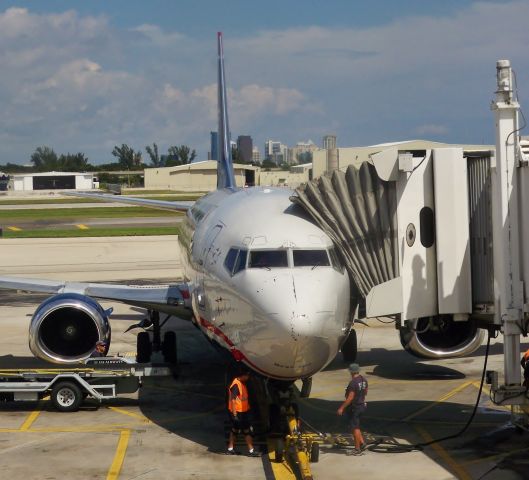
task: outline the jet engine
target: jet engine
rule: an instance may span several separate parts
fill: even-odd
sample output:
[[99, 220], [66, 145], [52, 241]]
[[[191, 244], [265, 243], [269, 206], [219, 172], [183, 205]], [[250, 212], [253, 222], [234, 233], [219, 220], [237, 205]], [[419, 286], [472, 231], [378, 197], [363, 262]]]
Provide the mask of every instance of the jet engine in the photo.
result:
[[429, 359], [442, 359], [466, 356], [477, 350], [484, 340], [485, 331], [477, 327], [474, 321], [454, 321], [453, 315], [439, 315], [430, 317], [425, 317], [409, 321], [400, 329], [400, 337], [401, 343], [405, 350], [417, 357]]
[[112, 310], [105, 311], [98, 302], [88, 296], [72, 293], [54, 295], [44, 301], [36, 310], [31, 320], [29, 332], [29, 345], [32, 352], [38, 358], [55, 363], [75, 363], [84, 360], [90, 356], [97, 341], [102, 340], [107, 343], [107, 350], [111, 336], [111, 330], [108, 318]]

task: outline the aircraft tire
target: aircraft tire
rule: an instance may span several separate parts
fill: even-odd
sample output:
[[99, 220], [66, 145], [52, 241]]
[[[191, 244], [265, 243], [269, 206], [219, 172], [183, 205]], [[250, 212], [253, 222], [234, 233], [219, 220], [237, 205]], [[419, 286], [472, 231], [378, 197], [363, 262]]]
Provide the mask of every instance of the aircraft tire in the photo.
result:
[[343, 360], [345, 362], [350, 363], [355, 361], [357, 357], [357, 335], [355, 330], [351, 329], [349, 334], [341, 349]]
[[310, 377], [302, 380], [302, 387], [300, 393], [300, 397], [303, 398], [307, 398], [310, 396], [312, 385], [312, 377]]
[[279, 438], [275, 440], [274, 449], [274, 458], [276, 463], [281, 463], [283, 462], [284, 454], [284, 443], [283, 439]]
[[53, 386], [51, 394], [51, 400], [54, 407], [57, 411], [64, 412], [74, 412], [78, 410], [83, 400], [83, 394], [80, 387], [75, 382], [69, 381], [60, 381]]
[[315, 442], [311, 444], [310, 458], [310, 462], [313, 463], [317, 463], [319, 460], [319, 455], [320, 451], [319, 444]]
[[177, 346], [176, 333], [173, 331], [169, 331], [164, 333], [164, 339], [162, 345], [162, 351], [164, 358], [167, 363], [175, 365], [177, 362]]
[[150, 340], [149, 332], [140, 332], [137, 336], [137, 352], [136, 361], [139, 363], [148, 363], [150, 360], [152, 352], [152, 344]]

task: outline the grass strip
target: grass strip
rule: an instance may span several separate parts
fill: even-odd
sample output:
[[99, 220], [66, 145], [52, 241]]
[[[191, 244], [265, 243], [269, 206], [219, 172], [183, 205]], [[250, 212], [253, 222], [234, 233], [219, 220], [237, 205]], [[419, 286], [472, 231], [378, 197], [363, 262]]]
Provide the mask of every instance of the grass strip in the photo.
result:
[[135, 195], [154, 194], [158, 195], [175, 194], [191, 195], [202, 196], [208, 192], [188, 192], [173, 190], [155, 190], [133, 189], [124, 189], [122, 193], [124, 195]]
[[57, 204], [75, 204], [94, 203], [101, 202], [101, 200], [84, 198], [61, 198], [49, 199], [51, 198], [41, 199], [38, 198], [34, 199], [15, 199], [7, 197], [5, 199], [0, 196], [0, 205], [37, 205], [48, 204], [52, 205]]
[[163, 226], [161, 227], [118, 227], [114, 228], [96, 227], [85, 230], [81, 230], [76, 228], [66, 229], [44, 229], [24, 230], [16, 232], [7, 230], [3, 230], [3, 238], [59, 238], [82, 237], [129, 236], [179, 235], [179, 228], [176, 226]]
[[144, 207], [100, 207], [78, 208], [29, 209], [23, 210], [0, 210], [0, 222], [5, 222], [14, 223], [32, 220], [69, 219], [73, 220], [77, 219], [96, 218], [120, 218], [178, 216], [183, 214], [181, 212], [166, 210], [162, 210]]

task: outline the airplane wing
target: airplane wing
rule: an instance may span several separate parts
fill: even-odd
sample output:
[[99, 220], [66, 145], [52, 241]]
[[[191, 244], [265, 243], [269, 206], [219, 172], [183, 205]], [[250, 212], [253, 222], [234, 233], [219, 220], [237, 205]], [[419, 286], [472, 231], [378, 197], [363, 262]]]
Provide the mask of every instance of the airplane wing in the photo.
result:
[[91, 198], [97, 200], [103, 200], [112, 202], [125, 203], [142, 206], [151, 207], [159, 209], [182, 211], [186, 211], [190, 209], [194, 203], [193, 201], [172, 201], [156, 200], [108, 194], [81, 192], [63, 192], [64, 195], [88, 198]]
[[189, 291], [186, 283], [158, 286], [136, 286], [128, 285], [70, 282], [35, 279], [27, 279], [15, 277], [0, 276], [0, 289], [7, 289], [52, 294], [76, 293], [94, 298], [119, 301], [119, 302], [151, 309], [185, 318], [189, 317], [191, 313], [189, 306]]

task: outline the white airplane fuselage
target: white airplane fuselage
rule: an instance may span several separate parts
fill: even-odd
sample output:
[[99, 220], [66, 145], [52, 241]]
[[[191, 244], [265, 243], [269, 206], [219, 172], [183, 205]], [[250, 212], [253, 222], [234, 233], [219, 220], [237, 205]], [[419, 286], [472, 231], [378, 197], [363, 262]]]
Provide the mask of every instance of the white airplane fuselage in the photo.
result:
[[180, 239], [183, 255], [184, 273], [189, 286], [195, 320], [204, 334], [229, 351], [236, 360], [242, 361], [254, 370], [268, 377], [288, 381], [311, 376], [325, 367], [336, 355], [349, 330], [350, 322], [349, 280], [347, 272], [339, 263], [330, 238], [309, 220], [289, 199], [292, 191], [282, 188], [256, 188], [233, 190], [217, 190], [200, 199], [188, 213]]

